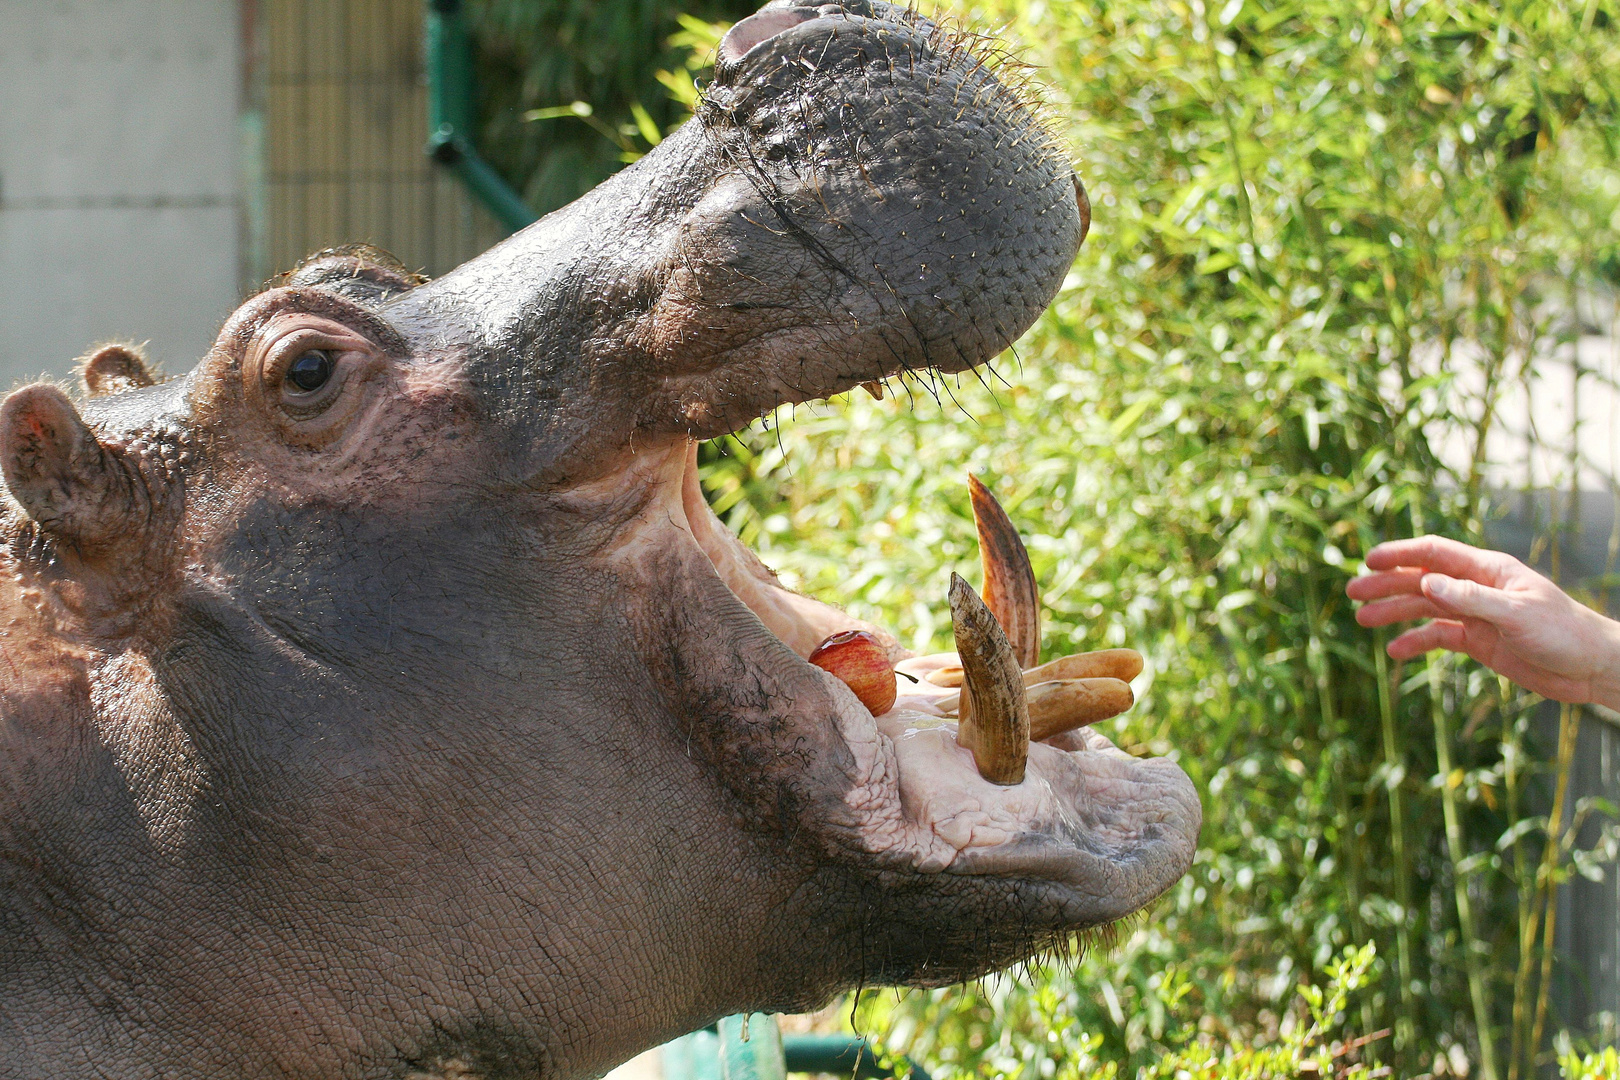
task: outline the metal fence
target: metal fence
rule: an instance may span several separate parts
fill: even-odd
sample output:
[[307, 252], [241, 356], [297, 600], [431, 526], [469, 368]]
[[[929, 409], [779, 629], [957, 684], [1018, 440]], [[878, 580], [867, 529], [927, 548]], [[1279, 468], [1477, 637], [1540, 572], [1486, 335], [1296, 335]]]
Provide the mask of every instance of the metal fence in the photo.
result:
[[500, 240], [505, 231], [469, 196], [453, 176], [427, 159], [427, 98], [423, 46], [424, 4], [419, 0], [256, 0], [244, 14], [246, 98], [250, 106], [243, 128], [253, 177], [256, 158], [262, 216], [246, 215], [244, 284], [252, 284], [291, 266], [312, 250], [362, 240], [390, 251], [409, 266], [435, 275], [445, 272]]

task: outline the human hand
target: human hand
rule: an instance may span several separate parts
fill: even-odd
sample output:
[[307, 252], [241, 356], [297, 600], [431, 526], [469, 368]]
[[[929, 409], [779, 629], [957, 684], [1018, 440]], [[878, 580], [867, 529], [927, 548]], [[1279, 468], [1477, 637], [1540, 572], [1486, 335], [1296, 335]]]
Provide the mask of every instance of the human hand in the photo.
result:
[[1570, 703], [1598, 703], [1620, 710], [1620, 624], [1575, 601], [1545, 577], [1505, 553], [1483, 550], [1441, 537], [1428, 536], [1380, 544], [1367, 554], [1368, 574], [1349, 582], [1346, 591], [1350, 598], [1368, 602], [1357, 611], [1357, 622], [1369, 628], [1418, 619], [1432, 620], [1393, 639], [1386, 649], [1398, 661], [1438, 648], [1462, 652], [1526, 688], [1549, 698]]

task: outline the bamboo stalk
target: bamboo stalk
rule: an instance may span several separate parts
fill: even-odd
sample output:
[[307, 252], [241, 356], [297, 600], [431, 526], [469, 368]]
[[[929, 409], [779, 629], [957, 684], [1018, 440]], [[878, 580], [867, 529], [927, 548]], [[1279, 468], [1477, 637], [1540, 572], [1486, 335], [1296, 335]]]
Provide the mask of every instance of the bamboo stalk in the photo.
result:
[[1236, 121], [1232, 114], [1231, 96], [1227, 91], [1227, 81], [1223, 72], [1215, 43], [1216, 31], [1209, 21], [1210, 8], [1206, 5], [1204, 18], [1208, 51], [1213, 77], [1213, 91], [1219, 100], [1219, 106], [1228, 136], [1228, 152], [1235, 179], [1240, 213], [1251, 254], [1244, 267], [1252, 272], [1260, 249], [1257, 237], [1245, 170], [1242, 161], [1240, 136]]
[[[1341, 736], [1333, 695], [1333, 681], [1319, 632], [1321, 615], [1314, 573], [1307, 572], [1305, 581], [1311, 626], [1307, 647], [1307, 661], [1312, 674], [1324, 730], [1333, 733], [1336, 739]], [[1358, 945], [1365, 943], [1365, 931], [1361, 917], [1363, 886], [1360, 853], [1355, 834], [1352, 808], [1350, 804], [1348, 786], [1342, 781], [1335, 785], [1348, 873], [1347, 889], [1350, 903], [1349, 920], [1352, 934]]]
[[1464, 857], [1462, 829], [1452, 777], [1449, 724], [1443, 701], [1443, 658], [1432, 655], [1428, 661], [1429, 686], [1448, 853], [1453, 873], [1454, 891], [1471, 1002], [1479, 1038], [1482, 1076], [1486, 1080], [1494, 1080], [1498, 1077], [1495, 1049], [1490, 1019], [1490, 1001], [1476, 946], [1477, 941], [1466, 878], [1461, 868]]
[[1396, 926], [1399, 994], [1403, 1012], [1396, 1020], [1395, 1047], [1402, 1050], [1411, 1041], [1414, 1031], [1412, 1016], [1412, 971], [1410, 937], [1410, 924], [1413, 913], [1411, 900], [1410, 867], [1406, 854], [1403, 800], [1399, 782], [1404, 776], [1404, 760], [1398, 744], [1385, 645], [1385, 632], [1380, 629], [1375, 635], [1373, 648], [1385, 763], [1391, 778], [1386, 784], [1391, 822], [1391, 844], [1396, 866], [1397, 899], [1402, 914]]
[[[1348, 769], [1350, 762], [1343, 760], [1349, 741], [1340, 728], [1334, 697], [1334, 687], [1331, 670], [1319, 631], [1322, 620], [1314, 573], [1306, 572], [1307, 599], [1311, 621], [1307, 658], [1314, 679], [1319, 710], [1325, 730], [1333, 733], [1337, 743], [1342, 768]], [[1349, 797], [1348, 772], [1343, 772], [1334, 785], [1341, 833], [1348, 870], [1349, 923], [1352, 936], [1358, 946], [1368, 939], [1361, 911], [1364, 893], [1362, 859], [1355, 828], [1354, 810]], [[1373, 1019], [1370, 1004], [1364, 1000], [1361, 1004], [1361, 1019], [1364, 1030], [1372, 1030]]]
[[[1521, 1062], [1526, 1066], [1525, 1073], [1533, 1076], [1550, 981], [1551, 953], [1554, 928], [1546, 928], [1556, 921], [1555, 897], [1556, 893], [1555, 875], [1562, 839], [1561, 826], [1575, 739], [1570, 730], [1568, 705], [1561, 708], [1559, 744], [1555, 767], [1555, 794], [1547, 820], [1546, 843], [1529, 890], [1528, 910], [1521, 925], [1519, 966], [1515, 978], [1513, 1060], [1511, 1077], [1519, 1076]], [[1536, 984], [1536, 1008], [1532, 1014], [1528, 1002], [1538, 934], [1544, 939], [1540, 976]], [[1578, 718], [1574, 729], [1578, 734]]]
[[[1543, 915], [1541, 958], [1533, 1023], [1525, 1049], [1527, 1073], [1535, 1073], [1542, 1039], [1551, 986], [1557, 918], [1558, 868], [1562, 855], [1565, 830], [1564, 807], [1580, 721], [1579, 710], [1566, 703], [1560, 707], [1559, 740], [1556, 763], [1554, 801], [1547, 820], [1546, 843], [1538, 879]], [[1569, 490], [1562, 528], [1555, 524], [1550, 532], [1552, 580], [1561, 584], [1561, 532], [1579, 533], [1580, 488], [1579, 434], [1581, 424], [1580, 409], [1572, 412], [1569, 439]], [[1571, 401], [1579, 399], [1582, 370], [1577, 349], [1571, 361]]]
[[1560, 730], [1555, 791], [1553, 807], [1549, 815], [1547, 841], [1542, 868], [1545, 914], [1541, 962], [1533, 1027], [1527, 1048], [1529, 1071], [1534, 1072], [1537, 1052], [1541, 1043], [1550, 992], [1557, 910], [1557, 867], [1562, 852], [1564, 831], [1564, 806], [1581, 717], [1579, 710], [1565, 703], [1560, 710]]
[[[1510, 1042], [1509, 1080], [1518, 1080], [1523, 1053], [1522, 1049], [1527, 1005], [1524, 999], [1528, 989], [1529, 964], [1525, 955], [1526, 941], [1533, 940], [1534, 932], [1529, 929], [1536, 890], [1533, 879], [1527, 881], [1523, 838], [1516, 832], [1512, 844], [1515, 888], [1517, 896], [1520, 961], [1515, 969]], [[1518, 821], [1522, 793], [1519, 782], [1519, 772], [1523, 749], [1518, 717], [1510, 718], [1507, 710], [1511, 696], [1509, 680], [1498, 675], [1498, 692], [1503, 725], [1502, 745], [1507, 821]]]

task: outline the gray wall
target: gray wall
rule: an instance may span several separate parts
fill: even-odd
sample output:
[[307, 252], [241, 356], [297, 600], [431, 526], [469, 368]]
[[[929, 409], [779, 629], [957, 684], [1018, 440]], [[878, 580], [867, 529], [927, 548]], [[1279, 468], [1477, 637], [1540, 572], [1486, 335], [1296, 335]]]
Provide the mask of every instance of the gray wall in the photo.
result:
[[207, 347], [238, 296], [238, 20], [236, 0], [0, 0], [0, 390], [45, 371], [60, 375], [91, 342], [114, 338], [148, 341], [150, 354], [171, 372], [187, 370]]

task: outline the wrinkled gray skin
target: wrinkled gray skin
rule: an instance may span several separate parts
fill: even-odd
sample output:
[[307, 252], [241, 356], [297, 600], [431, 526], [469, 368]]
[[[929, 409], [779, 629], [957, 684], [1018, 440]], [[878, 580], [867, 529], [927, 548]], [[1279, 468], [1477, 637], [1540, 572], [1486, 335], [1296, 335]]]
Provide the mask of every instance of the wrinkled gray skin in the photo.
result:
[[[735, 1010], [813, 1007], [856, 981], [937, 984], [992, 970], [1147, 904], [1186, 870], [1200, 820], [1196, 798], [1173, 764], [1125, 758], [1094, 736], [1039, 750], [1019, 788], [990, 789], [946, 753], [947, 778], [976, 800], [1019, 799], [1003, 832], [952, 847], [902, 790], [909, 764], [842, 684], [802, 661], [808, 644], [855, 621], [781, 590], [690, 495], [686, 447], [772, 410], [908, 370], [961, 371], [998, 353], [1053, 296], [1084, 234], [1083, 194], [1033, 117], [973, 57], [915, 16], [854, 0], [840, 8], [772, 8], [732, 31], [702, 115], [601, 188], [442, 279], [423, 285], [364, 251], [320, 258], [242, 306], [192, 373], [150, 388], [111, 369], [86, 374], [91, 390], [133, 388], [72, 403], [53, 386], [23, 388], [0, 408], [0, 456], [8, 489], [0, 583], [0, 1077], [383, 1077], [444, 1074], [579, 1078]], [[336, 365], [314, 392], [288, 381], [288, 366], [315, 348]]]

